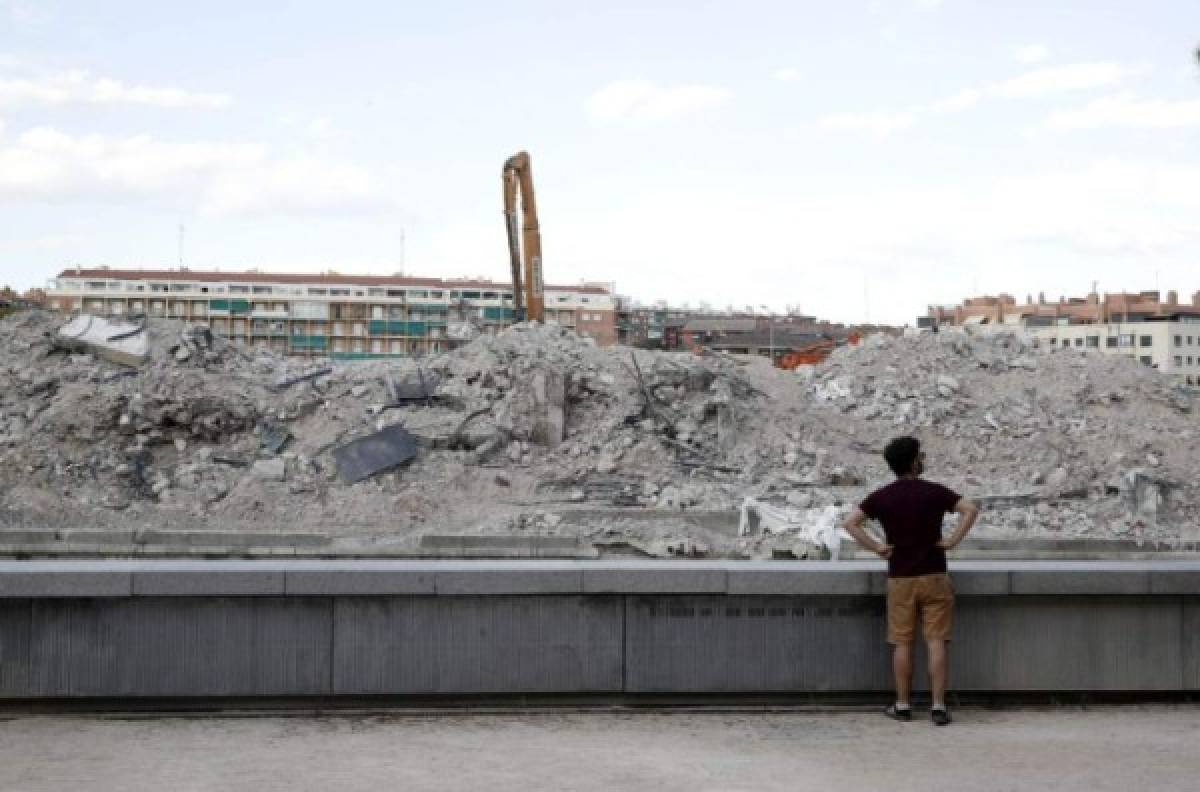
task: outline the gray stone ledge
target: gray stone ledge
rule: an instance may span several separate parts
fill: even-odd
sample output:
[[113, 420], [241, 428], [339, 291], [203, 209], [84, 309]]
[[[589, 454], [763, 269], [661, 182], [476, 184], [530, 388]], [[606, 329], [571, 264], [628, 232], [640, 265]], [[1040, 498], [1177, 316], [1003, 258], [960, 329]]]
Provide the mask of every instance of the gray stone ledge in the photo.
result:
[[[882, 596], [886, 590], [885, 566], [879, 561], [800, 562], [675, 561], [598, 561], [296, 560], [158, 560], [0, 561], [0, 597], [252, 596], [427, 595], [441, 596], [571, 594], [682, 594]], [[953, 561], [949, 569], [959, 596], [1051, 595], [1200, 595], [1200, 561], [1056, 562]]]
[[489, 561], [465, 562], [429, 562], [434, 571], [435, 593], [439, 596], [494, 595], [577, 594], [582, 592], [582, 573], [576, 562], [532, 561]]
[[636, 562], [615, 562], [583, 565], [583, 589], [585, 593], [647, 594], [660, 593], [726, 593], [728, 589], [728, 571], [731, 565], [719, 562]]
[[1150, 593], [1150, 572], [1146, 570], [1064, 570], [1047, 569], [1043, 570], [1018, 570], [1011, 572], [1011, 593], [1017, 595], [1133, 595]]
[[205, 561], [143, 562], [133, 572], [133, 596], [282, 596], [285, 592], [283, 566], [270, 562]]
[[1150, 592], [1154, 594], [1200, 595], [1200, 569], [1156, 569], [1150, 571]]
[[861, 596], [870, 594], [872, 573], [867, 571], [828, 568], [807, 569], [800, 563], [785, 569], [748, 569], [730, 568], [727, 573], [727, 593], [731, 595], [804, 595]]
[[383, 595], [433, 595], [435, 591], [435, 572], [427, 563], [399, 561], [325, 562], [312, 561], [289, 564], [285, 576], [285, 591], [288, 595], [329, 596]]
[[102, 565], [91, 565], [82, 567], [72, 562], [37, 562], [5, 561], [0, 563], [0, 598], [43, 598], [76, 597], [81, 598], [132, 597], [132, 570], [135, 565], [130, 562], [109, 562]]

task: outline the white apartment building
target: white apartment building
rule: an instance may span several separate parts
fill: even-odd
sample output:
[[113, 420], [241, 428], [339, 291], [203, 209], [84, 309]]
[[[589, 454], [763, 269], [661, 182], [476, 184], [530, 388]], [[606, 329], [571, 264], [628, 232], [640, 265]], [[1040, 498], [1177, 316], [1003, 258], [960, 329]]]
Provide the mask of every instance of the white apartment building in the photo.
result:
[[1174, 321], [1150, 321], [1036, 325], [1023, 328], [1040, 343], [1052, 349], [1089, 349], [1109, 354], [1126, 356], [1171, 374], [1185, 385], [1200, 385], [1200, 318], [1187, 317]]
[[[468, 321], [491, 333], [513, 322], [512, 285], [485, 281], [392, 276], [166, 270], [73, 269], [64, 270], [47, 288], [47, 304], [56, 310], [115, 317], [141, 315], [206, 323], [216, 334], [287, 354], [350, 359], [368, 357], [418, 355], [442, 352], [459, 342], [453, 328]], [[615, 298], [611, 285], [583, 283], [579, 286], [546, 286], [545, 293], [546, 321], [568, 326], [604, 345], [616, 343]]]

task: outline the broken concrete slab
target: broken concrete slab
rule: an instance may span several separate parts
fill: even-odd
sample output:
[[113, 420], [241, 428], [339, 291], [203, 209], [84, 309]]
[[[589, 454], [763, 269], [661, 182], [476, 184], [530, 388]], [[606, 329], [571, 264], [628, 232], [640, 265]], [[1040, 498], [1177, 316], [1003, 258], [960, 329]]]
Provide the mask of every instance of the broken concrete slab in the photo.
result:
[[276, 391], [282, 391], [296, 384], [316, 379], [329, 374], [334, 370], [330, 367], [321, 367], [301, 374], [296, 376], [282, 379], [275, 382], [267, 387], [271, 390]]
[[372, 434], [350, 442], [333, 450], [339, 473], [346, 483], [351, 484], [396, 467], [413, 459], [417, 452], [417, 444], [415, 436], [399, 425], [392, 425]]
[[142, 327], [132, 323], [111, 321], [100, 317], [82, 315], [73, 318], [59, 329], [55, 340], [59, 346], [66, 349], [87, 351], [116, 364], [134, 367], [140, 366], [146, 361], [148, 354], [148, 339]]
[[531, 436], [534, 442], [550, 447], [556, 447], [566, 438], [567, 375], [560, 370], [542, 369], [534, 373], [531, 382], [534, 405], [537, 412]]
[[261, 426], [260, 431], [260, 446], [264, 449], [274, 454], [280, 453], [293, 436], [290, 430], [285, 427], [267, 423]]
[[256, 460], [251, 471], [255, 476], [267, 480], [284, 481], [286, 477], [286, 460], [278, 458]]

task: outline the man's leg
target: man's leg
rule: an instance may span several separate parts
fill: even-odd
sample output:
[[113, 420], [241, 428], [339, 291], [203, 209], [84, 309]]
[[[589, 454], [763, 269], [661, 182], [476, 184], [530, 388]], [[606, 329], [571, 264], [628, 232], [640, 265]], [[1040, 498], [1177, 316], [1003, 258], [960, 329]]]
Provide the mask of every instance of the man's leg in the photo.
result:
[[896, 700], [889, 708], [888, 716], [895, 717], [902, 712], [904, 721], [911, 718], [912, 647], [916, 621], [916, 605], [913, 579], [892, 578], [888, 580], [887, 603], [887, 641], [893, 645], [893, 666], [896, 694]]
[[933, 709], [945, 709], [945, 694], [947, 685], [948, 667], [948, 649], [946, 640], [926, 640], [931, 689], [932, 705]]
[[908, 707], [911, 701], [912, 671], [912, 642], [906, 643], [895, 643], [893, 657], [893, 667], [897, 702]]
[[948, 642], [951, 636], [954, 605], [954, 592], [952, 583], [947, 575], [931, 575], [924, 580], [921, 605], [923, 628], [927, 649], [932, 701], [931, 716], [936, 725], [946, 725], [950, 720], [945, 699], [948, 674]]

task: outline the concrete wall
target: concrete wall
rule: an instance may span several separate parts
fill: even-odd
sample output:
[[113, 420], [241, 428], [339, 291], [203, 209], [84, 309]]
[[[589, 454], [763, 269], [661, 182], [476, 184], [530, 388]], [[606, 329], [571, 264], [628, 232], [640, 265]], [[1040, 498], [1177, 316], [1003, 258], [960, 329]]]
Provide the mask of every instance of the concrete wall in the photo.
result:
[[[0, 698], [295, 696], [557, 693], [592, 694], [875, 692], [889, 687], [887, 650], [883, 642], [883, 570], [876, 562], [84, 562], [0, 562]], [[953, 654], [953, 688], [962, 691], [1200, 691], [1200, 562], [963, 562], [951, 568], [960, 599]]]

